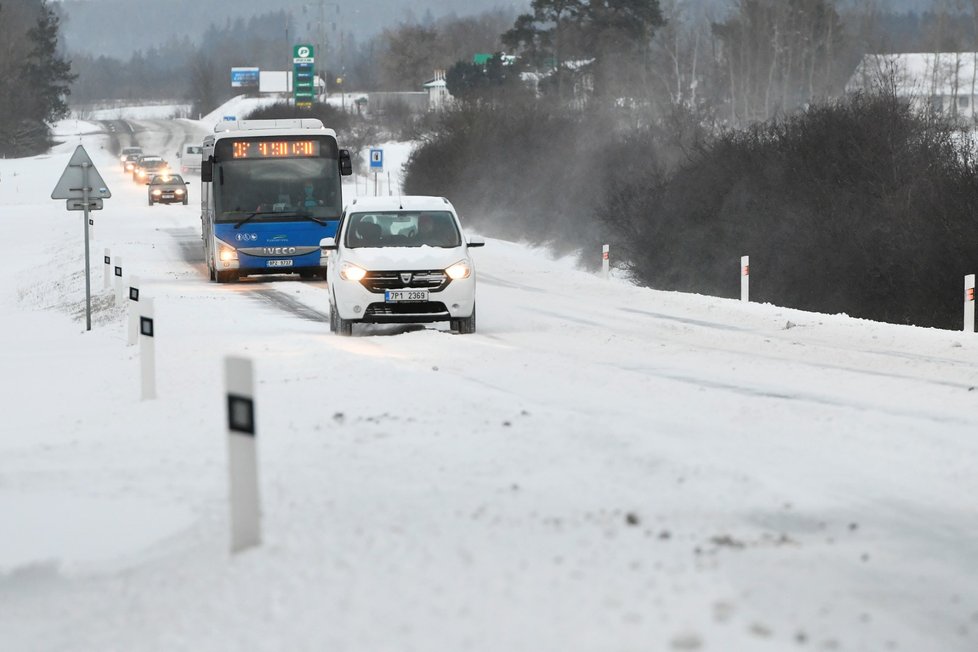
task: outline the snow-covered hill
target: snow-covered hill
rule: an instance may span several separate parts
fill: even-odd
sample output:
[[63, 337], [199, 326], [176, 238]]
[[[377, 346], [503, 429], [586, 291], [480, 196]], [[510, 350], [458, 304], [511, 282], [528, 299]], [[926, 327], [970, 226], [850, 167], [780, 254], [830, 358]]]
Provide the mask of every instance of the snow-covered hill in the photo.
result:
[[[201, 263], [197, 188], [189, 206], [146, 206], [146, 190], [123, 177], [99, 124], [61, 124], [67, 142], [49, 156], [0, 162], [0, 225], [15, 237], [0, 263], [4, 427], [0, 439], [0, 648], [15, 650], [590, 650], [974, 650], [978, 645], [978, 532], [974, 496], [978, 494], [978, 343], [974, 335], [910, 328], [641, 288], [592, 276], [539, 250], [495, 239], [478, 252], [480, 333], [459, 337], [435, 328], [370, 327], [348, 340], [327, 333], [328, 304], [322, 283], [269, 279], [219, 287], [208, 282]], [[98, 290], [94, 331], [83, 332], [82, 219], [48, 197], [77, 142], [84, 142], [114, 194], [96, 218], [94, 261], [108, 247], [156, 302], [159, 400], [139, 402], [139, 353], [126, 345], [125, 313]], [[255, 360], [264, 545], [237, 556], [229, 556], [222, 361], [230, 353]], [[131, 137], [163, 148], [180, 137], [161, 122], [147, 122]], [[93, 286], [102, 286], [101, 264], [94, 266]]]

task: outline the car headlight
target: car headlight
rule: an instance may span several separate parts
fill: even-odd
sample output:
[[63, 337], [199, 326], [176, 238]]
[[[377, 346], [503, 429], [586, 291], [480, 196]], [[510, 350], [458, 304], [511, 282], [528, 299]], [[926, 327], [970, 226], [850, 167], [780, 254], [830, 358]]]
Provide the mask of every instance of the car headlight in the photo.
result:
[[176, 195], [183, 195], [185, 192], [185, 190], [181, 189], [176, 189], [175, 192]]
[[143, 177], [145, 177], [147, 173], [143, 170], [139, 170], [138, 172], [138, 176]]
[[361, 281], [366, 275], [367, 271], [358, 266], [348, 263], [343, 263], [339, 273], [340, 279], [357, 282]]
[[161, 194], [161, 190], [157, 189], [151, 191], [151, 194], [155, 196], [160, 196]]
[[472, 269], [468, 260], [462, 260], [452, 265], [446, 269], [446, 274], [453, 280], [458, 280], [467, 278], [471, 275]]

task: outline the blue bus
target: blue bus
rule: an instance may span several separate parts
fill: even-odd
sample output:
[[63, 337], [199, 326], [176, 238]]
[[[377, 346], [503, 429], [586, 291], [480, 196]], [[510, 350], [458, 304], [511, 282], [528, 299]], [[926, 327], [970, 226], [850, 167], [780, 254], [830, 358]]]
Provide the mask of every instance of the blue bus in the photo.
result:
[[341, 176], [353, 174], [350, 153], [338, 147], [335, 131], [325, 128], [319, 119], [279, 120], [231, 121], [217, 124], [214, 134], [204, 138], [201, 170], [202, 234], [205, 257], [212, 281], [224, 283], [235, 281], [244, 276], [267, 274], [298, 274], [307, 278], [325, 276], [326, 259], [318, 244], [323, 237], [333, 237], [343, 208]]

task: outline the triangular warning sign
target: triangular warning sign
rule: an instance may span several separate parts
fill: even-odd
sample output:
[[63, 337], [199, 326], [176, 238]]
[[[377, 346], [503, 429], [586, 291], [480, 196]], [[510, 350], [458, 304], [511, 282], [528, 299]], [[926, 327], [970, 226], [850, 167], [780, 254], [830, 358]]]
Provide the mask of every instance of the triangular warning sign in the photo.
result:
[[84, 199], [85, 165], [87, 163], [87, 184], [89, 198], [111, 198], [111, 193], [83, 146], [79, 145], [76, 149], [51, 195], [51, 199]]

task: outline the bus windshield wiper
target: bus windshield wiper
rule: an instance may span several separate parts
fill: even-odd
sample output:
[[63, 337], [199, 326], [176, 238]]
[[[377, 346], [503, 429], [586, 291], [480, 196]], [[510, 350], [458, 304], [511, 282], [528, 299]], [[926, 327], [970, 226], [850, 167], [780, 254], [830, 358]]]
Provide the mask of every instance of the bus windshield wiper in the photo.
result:
[[234, 225], [235, 230], [256, 217], [264, 215], [274, 215], [278, 217], [299, 217], [313, 221], [323, 226], [327, 225], [327, 222], [313, 216], [307, 211], [297, 210], [299, 211], [259, 211], [251, 213], [246, 216]]
[[260, 215], [274, 213], [271, 211], [257, 211], [247, 215], [240, 221], [235, 223], [233, 228], [238, 229], [243, 225], [256, 217]]
[[312, 214], [307, 211], [299, 211], [295, 212], [296, 216], [307, 219], [313, 221], [322, 226], [327, 226], [327, 221], [321, 219], [313, 216]]

